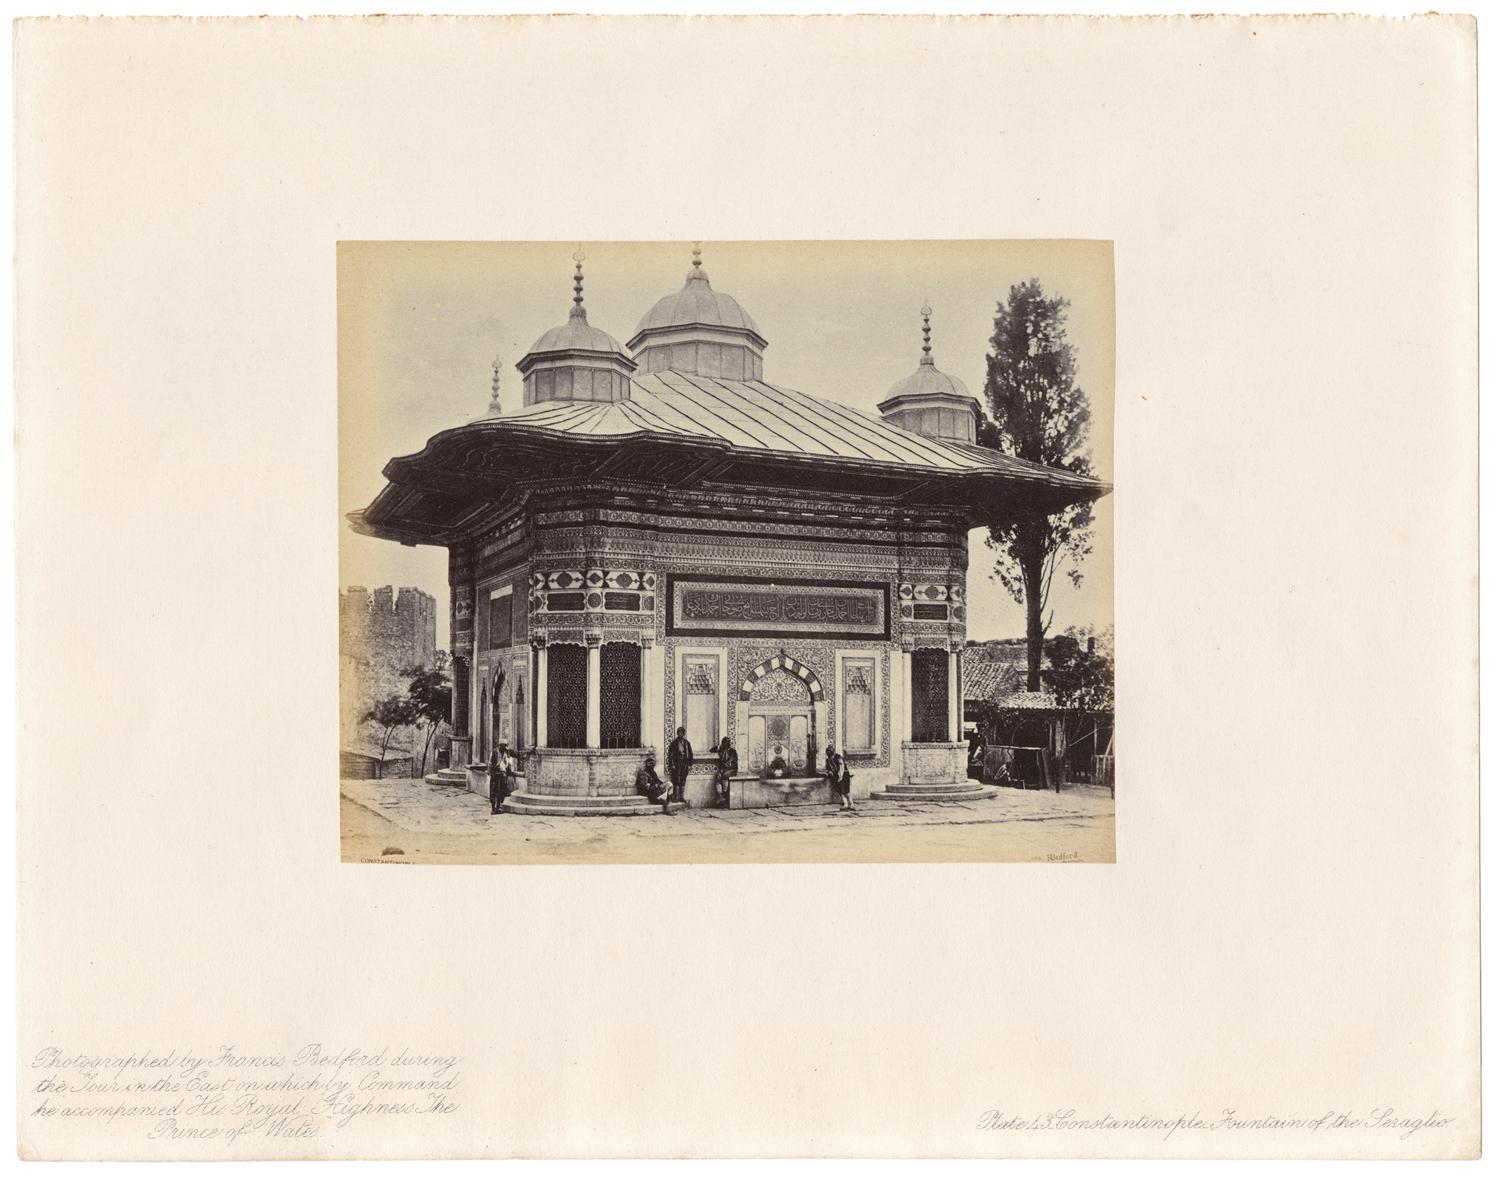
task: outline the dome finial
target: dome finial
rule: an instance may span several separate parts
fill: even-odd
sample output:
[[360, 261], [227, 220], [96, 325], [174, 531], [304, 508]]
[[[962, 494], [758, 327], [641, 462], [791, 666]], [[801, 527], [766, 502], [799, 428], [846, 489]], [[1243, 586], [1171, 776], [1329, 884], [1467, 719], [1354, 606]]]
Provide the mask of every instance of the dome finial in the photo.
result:
[[586, 318], [586, 313], [583, 307], [583, 263], [586, 257], [580, 244], [572, 257], [575, 263], [574, 292], [573, 302], [574, 307], [569, 316], [574, 316]]
[[702, 265], [702, 255], [701, 242], [695, 241], [692, 247], [692, 266], [686, 277], [686, 283], [695, 286], [706, 286], [709, 282], [709, 278]]
[[921, 365], [935, 365], [932, 356], [930, 319], [933, 310], [924, 297], [924, 303], [921, 309], [923, 320], [923, 355], [921, 359]]
[[492, 363], [491, 398], [488, 411], [493, 414], [498, 414], [502, 411], [499, 394], [501, 360], [498, 353]]

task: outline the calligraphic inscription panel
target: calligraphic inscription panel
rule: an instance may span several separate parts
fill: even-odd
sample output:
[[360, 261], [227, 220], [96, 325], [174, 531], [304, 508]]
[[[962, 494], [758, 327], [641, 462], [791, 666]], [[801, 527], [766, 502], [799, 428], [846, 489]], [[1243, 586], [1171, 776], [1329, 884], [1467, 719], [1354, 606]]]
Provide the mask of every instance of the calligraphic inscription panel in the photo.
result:
[[680, 635], [709, 636], [788, 636], [889, 639], [889, 586], [864, 583], [838, 584], [796, 580], [746, 579], [732, 580], [668, 576], [668, 632]]

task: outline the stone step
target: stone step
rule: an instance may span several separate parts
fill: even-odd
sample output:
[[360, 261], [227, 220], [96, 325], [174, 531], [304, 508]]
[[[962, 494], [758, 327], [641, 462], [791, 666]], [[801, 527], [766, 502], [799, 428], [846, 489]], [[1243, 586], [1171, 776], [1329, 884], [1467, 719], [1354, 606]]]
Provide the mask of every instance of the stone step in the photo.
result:
[[467, 788], [467, 776], [463, 771], [449, 769], [435, 772], [424, 776], [424, 782], [429, 785], [450, 788]]
[[871, 791], [871, 800], [905, 802], [929, 802], [936, 803], [978, 800], [996, 797], [999, 790], [974, 781], [942, 786], [906, 784], [889, 785], [883, 790]]
[[502, 808], [509, 813], [558, 816], [623, 816], [657, 814], [662, 812], [661, 807], [652, 804], [642, 795], [616, 795], [595, 797], [554, 795], [528, 792], [515, 792], [507, 798]]

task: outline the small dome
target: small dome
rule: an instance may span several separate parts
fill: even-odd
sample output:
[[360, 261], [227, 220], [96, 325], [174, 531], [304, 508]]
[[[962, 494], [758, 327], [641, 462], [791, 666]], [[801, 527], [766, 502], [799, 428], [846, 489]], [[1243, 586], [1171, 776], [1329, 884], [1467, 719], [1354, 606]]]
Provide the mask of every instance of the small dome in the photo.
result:
[[896, 426], [931, 438], [973, 444], [976, 440], [980, 407], [961, 380], [938, 369], [932, 357], [931, 340], [931, 308], [924, 304], [922, 309], [923, 325], [922, 355], [915, 371], [890, 387], [886, 396], [877, 406], [883, 418]]
[[625, 352], [621, 344], [605, 331], [589, 324], [580, 304], [573, 311], [566, 322], [547, 331], [532, 345], [527, 354], [536, 354], [579, 350], [621, 354]]
[[558, 401], [605, 403], [621, 402], [630, 397], [630, 374], [637, 368], [618, 341], [606, 332], [589, 324], [584, 306], [582, 265], [584, 257], [581, 249], [574, 255], [575, 267], [573, 307], [566, 322], [544, 333], [516, 365], [523, 377], [523, 406]]
[[970, 392], [961, 380], [938, 369], [930, 358], [924, 358], [912, 374], [892, 385], [887, 392], [886, 399], [907, 395], [926, 395], [930, 394], [953, 395], [970, 398]]
[[702, 325], [747, 330], [759, 336], [759, 332], [753, 320], [732, 296], [711, 289], [707, 273], [696, 262], [680, 291], [662, 298], [646, 313], [637, 326], [636, 335], [651, 330], [691, 325]]

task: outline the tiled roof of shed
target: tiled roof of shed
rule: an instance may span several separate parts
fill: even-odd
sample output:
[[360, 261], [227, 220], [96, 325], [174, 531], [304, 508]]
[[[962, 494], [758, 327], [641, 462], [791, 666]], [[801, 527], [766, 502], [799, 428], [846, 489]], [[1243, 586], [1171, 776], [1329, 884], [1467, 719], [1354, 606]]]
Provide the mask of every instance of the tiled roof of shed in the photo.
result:
[[[1025, 689], [1026, 677], [1025, 642], [1017, 643], [990, 643], [990, 647], [976, 646], [965, 649], [961, 655], [964, 700], [987, 701], [1001, 708], [1055, 710], [1060, 707], [1052, 690], [1029, 691]], [[1044, 665], [1043, 674], [1048, 672]]]
[[816, 456], [950, 470], [954, 472], [991, 471], [1077, 482], [1080, 487], [1096, 488], [1095, 483], [1052, 468], [1023, 461], [988, 449], [924, 437], [842, 404], [764, 382], [720, 379], [673, 371], [662, 371], [633, 378], [631, 399], [617, 403], [542, 402], [480, 421], [502, 422], [585, 437], [620, 437], [643, 431], [723, 441], [735, 447], [798, 456]]

